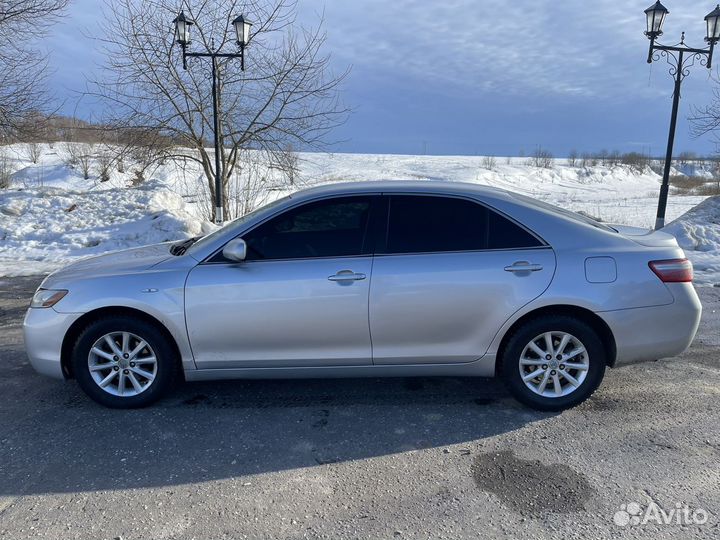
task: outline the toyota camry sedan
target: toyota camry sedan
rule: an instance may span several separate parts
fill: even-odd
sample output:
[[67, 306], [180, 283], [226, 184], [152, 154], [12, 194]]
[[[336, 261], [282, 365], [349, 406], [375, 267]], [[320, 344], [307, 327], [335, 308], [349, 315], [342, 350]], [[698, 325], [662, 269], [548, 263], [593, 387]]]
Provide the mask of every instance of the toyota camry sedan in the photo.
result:
[[678, 355], [690, 345], [699, 324], [701, 305], [692, 284], [693, 268], [671, 234], [610, 225], [516, 194], [471, 184], [420, 182], [364, 182], [317, 187], [288, 196], [236, 220], [205, 237], [132, 249], [82, 260], [48, 276], [36, 292], [23, 324], [29, 361], [39, 373], [59, 379], [75, 379], [88, 396], [107, 407], [126, 408], [148, 405], [167, 393], [176, 382], [221, 379], [416, 376], [499, 376], [518, 401], [540, 410], [559, 410], [581, 403], [597, 389], [608, 367]]

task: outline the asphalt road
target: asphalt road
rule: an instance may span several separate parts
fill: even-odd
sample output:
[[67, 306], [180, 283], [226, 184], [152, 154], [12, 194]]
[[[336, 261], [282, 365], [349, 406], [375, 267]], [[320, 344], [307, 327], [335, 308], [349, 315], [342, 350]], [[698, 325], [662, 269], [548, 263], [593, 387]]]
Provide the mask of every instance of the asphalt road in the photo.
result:
[[[720, 289], [700, 289], [705, 310], [701, 330], [692, 348], [681, 357], [611, 370], [598, 393], [581, 407], [559, 414], [533, 412], [515, 403], [497, 381], [472, 379], [410, 379], [298, 381], [249, 381], [185, 384], [153, 408], [133, 411], [107, 410], [87, 400], [74, 383], [54, 381], [35, 375], [25, 358], [20, 327], [24, 310], [39, 278], [0, 279], [0, 538], [102, 539], [331, 538], [653, 538], [720, 538]], [[640, 513], [634, 524], [618, 525], [632, 518], [624, 509]]]

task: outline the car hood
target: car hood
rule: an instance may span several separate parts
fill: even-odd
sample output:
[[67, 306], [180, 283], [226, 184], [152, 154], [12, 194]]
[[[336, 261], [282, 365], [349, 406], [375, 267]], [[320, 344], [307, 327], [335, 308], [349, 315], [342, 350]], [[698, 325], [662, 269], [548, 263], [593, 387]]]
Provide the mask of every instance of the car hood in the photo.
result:
[[170, 243], [158, 244], [124, 250], [83, 259], [58, 270], [49, 275], [42, 286], [50, 288], [52, 283], [90, 277], [131, 273], [147, 270], [173, 256], [169, 253]]

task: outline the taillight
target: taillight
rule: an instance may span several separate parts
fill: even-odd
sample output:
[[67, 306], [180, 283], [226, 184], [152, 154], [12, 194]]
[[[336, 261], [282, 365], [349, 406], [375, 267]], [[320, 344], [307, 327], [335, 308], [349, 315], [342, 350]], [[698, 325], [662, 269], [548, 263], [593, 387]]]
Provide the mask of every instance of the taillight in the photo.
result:
[[671, 259], [669, 260], [661, 260], [649, 262], [649, 266], [654, 273], [665, 283], [692, 282], [693, 278], [693, 270], [692, 263], [687, 259]]

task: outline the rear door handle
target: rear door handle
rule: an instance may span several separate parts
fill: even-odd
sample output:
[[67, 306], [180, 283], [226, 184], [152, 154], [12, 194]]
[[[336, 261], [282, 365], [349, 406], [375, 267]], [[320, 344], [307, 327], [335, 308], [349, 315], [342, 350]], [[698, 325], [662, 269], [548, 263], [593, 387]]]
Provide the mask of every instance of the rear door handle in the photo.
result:
[[544, 266], [537, 264], [532, 264], [527, 261], [517, 261], [510, 266], [506, 266], [503, 270], [510, 272], [534, 272], [542, 270]]
[[334, 275], [329, 276], [328, 280], [337, 282], [346, 281], [357, 281], [366, 279], [366, 275], [362, 273], [356, 273], [351, 270], [343, 270], [338, 272]]

